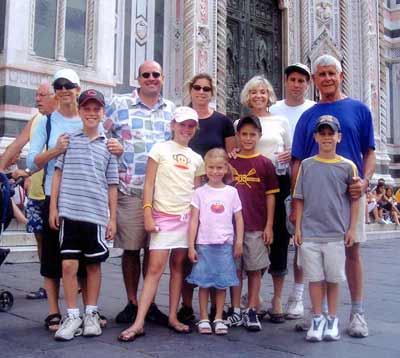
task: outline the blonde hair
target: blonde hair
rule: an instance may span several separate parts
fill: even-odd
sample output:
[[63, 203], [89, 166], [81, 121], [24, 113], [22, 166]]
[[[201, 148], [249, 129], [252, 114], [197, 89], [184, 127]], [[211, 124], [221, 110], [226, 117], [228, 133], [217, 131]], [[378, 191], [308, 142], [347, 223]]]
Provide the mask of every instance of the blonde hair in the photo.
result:
[[267, 107], [269, 107], [275, 103], [276, 103], [277, 99], [276, 95], [273, 88], [271, 84], [264, 76], [258, 75], [250, 79], [245, 85], [242, 91], [240, 96], [240, 100], [241, 104], [249, 108], [250, 108], [249, 103], [249, 98], [251, 90], [252, 90], [256, 87], [260, 86], [264, 87], [267, 91], [268, 95], [268, 102]]
[[229, 163], [229, 158], [225, 150], [221, 148], [215, 148], [208, 151], [207, 152], [204, 157], [204, 161], [206, 166], [207, 166], [207, 162], [211, 160], [222, 160], [227, 167], [227, 173], [224, 175], [223, 180], [224, 183], [227, 184], [231, 183], [233, 179], [232, 171], [231, 167]]

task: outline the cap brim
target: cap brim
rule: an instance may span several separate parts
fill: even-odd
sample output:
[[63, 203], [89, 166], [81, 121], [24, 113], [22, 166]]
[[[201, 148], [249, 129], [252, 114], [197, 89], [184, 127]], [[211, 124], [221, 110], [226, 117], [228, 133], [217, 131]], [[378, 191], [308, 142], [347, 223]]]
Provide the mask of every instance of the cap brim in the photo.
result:
[[96, 98], [87, 98], [85, 99], [80, 102], [78, 102], [78, 106], [81, 106], [85, 104], [89, 101], [93, 101], [98, 103], [99, 104], [103, 107], [105, 106], [105, 103], [102, 101]]

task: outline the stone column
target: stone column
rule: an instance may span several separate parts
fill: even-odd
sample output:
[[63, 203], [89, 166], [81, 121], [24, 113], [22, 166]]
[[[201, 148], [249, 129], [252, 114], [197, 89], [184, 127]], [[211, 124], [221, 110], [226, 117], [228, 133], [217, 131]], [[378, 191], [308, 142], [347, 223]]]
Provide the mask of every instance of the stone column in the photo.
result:
[[[184, 66], [183, 73], [184, 83], [187, 83], [194, 74], [202, 72], [209, 73], [216, 81], [217, 55], [217, 37], [216, 33], [217, 13], [217, 2], [209, 0], [184, 0], [184, 34], [183, 38], [184, 48]], [[187, 97], [185, 101], [187, 104]]]

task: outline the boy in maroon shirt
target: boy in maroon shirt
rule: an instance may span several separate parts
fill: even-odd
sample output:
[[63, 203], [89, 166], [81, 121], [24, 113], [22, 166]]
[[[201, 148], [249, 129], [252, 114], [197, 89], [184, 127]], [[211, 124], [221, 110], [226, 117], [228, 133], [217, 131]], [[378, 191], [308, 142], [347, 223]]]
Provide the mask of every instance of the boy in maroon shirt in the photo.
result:
[[273, 242], [273, 227], [275, 203], [275, 193], [279, 192], [279, 185], [272, 162], [267, 158], [256, 152], [256, 146], [261, 136], [262, 128], [258, 117], [251, 115], [241, 118], [237, 125], [237, 136], [239, 143], [240, 151], [236, 158], [231, 160], [234, 184], [237, 189], [242, 203], [245, 233], [243, 247], [243, 255], [238, 270], [238, 275], [241, 280], [242, 270], [246, 271], [248, 278], [248, 301], [249, 307], [241, 314], [240, 307], [241, 285], [232, 289], [232, 305], [231, 314], [228, 318], [226, 323], [235, 326], [245, 325], [248, 330], [255, 331], [261, 330], [261, 324], [258, 318], [256, 309], [259, 304], [259, 296], [262, 273], [269, 265], [268, 246]]

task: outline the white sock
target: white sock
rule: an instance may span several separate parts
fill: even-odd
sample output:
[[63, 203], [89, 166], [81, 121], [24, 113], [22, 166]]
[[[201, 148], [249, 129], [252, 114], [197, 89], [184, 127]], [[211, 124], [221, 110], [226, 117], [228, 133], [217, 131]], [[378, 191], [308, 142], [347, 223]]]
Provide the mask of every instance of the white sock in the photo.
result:
[[296, 300], [298, 301], [302, 300], [303, 296], [304, 288], [304, 284], [300, 283], [295, 283], [293, 287], [292, 293], [292, 297]]
[[241, 314], [241, 312], [240, 307], [233, 307], [233, 312], [239, 315]]
[[85, 313], [88, 314], [92, 314], [94, 312], [98, 312], [98, 306], [87, 305], [85, 309]]
[[67, 313], [68, 317], [79, 318], [80, 314], [80, 312], [79, 308], [75, 308], [71, 309], [67, 309]]

